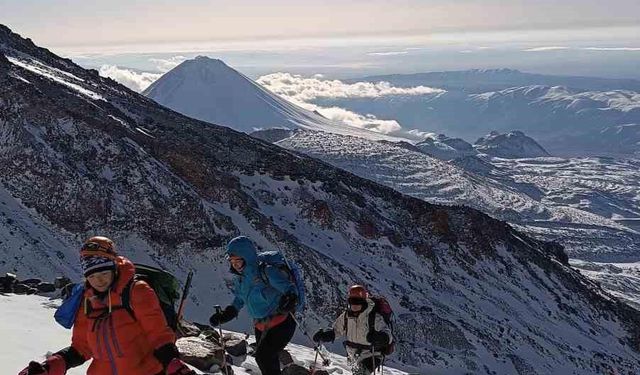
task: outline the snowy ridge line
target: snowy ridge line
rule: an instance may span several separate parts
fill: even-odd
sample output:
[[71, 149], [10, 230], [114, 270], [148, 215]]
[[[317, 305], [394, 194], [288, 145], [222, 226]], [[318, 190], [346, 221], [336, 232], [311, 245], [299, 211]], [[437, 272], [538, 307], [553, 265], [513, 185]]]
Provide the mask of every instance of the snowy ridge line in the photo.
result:
[[[7, 59], [13, 64], [34, 73], [61, 84], [77, 92], [94, 100], [101, 100], [106, 101], [106, 99], [101, 95], [95, 92], [85, 88], [78, 84], [70, 82], [54, 74], [59, 70], [48, 66], [42, 63], [32, 60], [31, 64], [22, 60], [8, 56]], [[84, 81], [70, 73], [66, 76], [70, 76], [77, 80]]]

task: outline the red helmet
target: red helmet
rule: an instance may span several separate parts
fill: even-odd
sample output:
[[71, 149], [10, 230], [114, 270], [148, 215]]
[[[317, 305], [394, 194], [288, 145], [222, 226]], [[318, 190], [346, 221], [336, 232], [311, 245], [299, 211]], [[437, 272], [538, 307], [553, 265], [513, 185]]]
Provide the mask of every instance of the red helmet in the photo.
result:
[[112, 240], [106, 237], [99, 236], [95, 236], [88, 239], [83, 245], [80, 252], [81, 257], [92, 256], [99, 256], [114, 259], [117, 255], [114, 243]]
[[354, 298], [355, 299], [365, 299], [369, 297], [369, 294], [365, 287], [361, 285], [354, 285], [350, 287], [349, 286], [348, 295], [348, 299]]

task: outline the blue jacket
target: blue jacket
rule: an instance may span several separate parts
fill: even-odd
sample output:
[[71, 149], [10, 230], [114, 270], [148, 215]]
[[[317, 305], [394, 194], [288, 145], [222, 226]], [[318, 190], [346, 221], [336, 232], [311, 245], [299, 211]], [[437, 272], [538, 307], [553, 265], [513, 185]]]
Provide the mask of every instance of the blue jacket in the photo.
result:
[[[235, 238], [228, 243], [226, 252], [228, 256], [232, 255], [242, 257], [246, 263], [242, 272], [237, 272], [231, 267], [231, 272], [235, 274], [234, 279], [234, 291], [235, 298], [232, 304], [239, 312], [246, 304], [250, 316], [255, 320], [263, 320], [280, 313], [277, 310], [281, 296], [287, 293], [296, 293], [295, 284], [290, 280], [288, 271], [269, 265], [263, 266], [264, 273], [262, 276], [256, 249], [250, 239], [243, 236]], [[268, 283], [263, 280], [264, 275], [269, 279]]]

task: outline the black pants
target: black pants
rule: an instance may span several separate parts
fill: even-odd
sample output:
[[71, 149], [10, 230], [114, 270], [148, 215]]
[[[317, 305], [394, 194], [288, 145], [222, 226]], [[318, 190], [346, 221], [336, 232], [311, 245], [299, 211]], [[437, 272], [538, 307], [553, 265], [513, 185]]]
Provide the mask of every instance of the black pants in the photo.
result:
[[280, 365], [278, 353], [285, 348], [288, 343], [292, 338], [296, 328], [296, 321], [289, 315], [285, 321], [278, 325], [263, 332], [255, 328], [255, 333], [257, 345], [255, 354], [255, 358], [262, 375], [280, 375]]
[[362, 367], [370, 374], [374, 372], [374, 368], [379, 368], [379, 367], [382, 362], [382, 358], [377, 356], [376, 356], [372, 358], [372, 357], [364, 359], [361, 363]]

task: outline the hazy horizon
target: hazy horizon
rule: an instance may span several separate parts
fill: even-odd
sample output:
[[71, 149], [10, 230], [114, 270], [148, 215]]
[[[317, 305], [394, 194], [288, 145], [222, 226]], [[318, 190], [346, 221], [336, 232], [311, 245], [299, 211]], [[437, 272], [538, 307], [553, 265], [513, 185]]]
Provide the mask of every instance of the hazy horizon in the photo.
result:
[[253, 79], [272, 73], [283, 72], [311, 77], [319, 74], [332, 79], [358, 78], [371, 75], [400, 74], [458, 70], [507, 68], [542, 74], [640, 79], [640, 2], [625, 0], [607, 2], [576, 0], [559, 3], [548, 0], [520, 0], [507, 3], [496, 0], [450, 2], [442, 0], [404, 0], [392, 3], [377, 0], [341, 2], [335, 0], [300, 2], [277, 0], [267, 4], [254, 0], [234, 1], [135, 1], [115, 0], [107, 3], [90, 0], [42, 1], [33, 0], [13, 1], [1, 0], [3, 9], [1, 22], [16, 32], [59, 55], [70, 58], [84, 67], [97, 69], [104, 75], [124, 80], [139, 91], [184, 60], [200, 55], [218, 58]]

